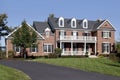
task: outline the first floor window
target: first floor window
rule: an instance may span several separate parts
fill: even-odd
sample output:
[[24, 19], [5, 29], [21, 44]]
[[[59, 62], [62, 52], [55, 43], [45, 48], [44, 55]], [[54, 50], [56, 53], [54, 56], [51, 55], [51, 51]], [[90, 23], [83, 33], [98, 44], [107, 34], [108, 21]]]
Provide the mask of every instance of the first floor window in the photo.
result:
[[20, 46], [18, 46], [14, 45], [14, 51], [16, 52], [20, 52]]
[[35, 53], [38, 52], [38, 45], [37, 44], [33, 44], [30, 49], [31, 51], [31, 52]]
[[111, 44], [109, 43], [102, 43], [102, 52], [105, 53], [109, 53], [111, 48]]
[[48, 53], [52, 53], [53, 51], [53, 45], [51, 44], [46, 44], [42, 47], [44, 48], [44, 52]]

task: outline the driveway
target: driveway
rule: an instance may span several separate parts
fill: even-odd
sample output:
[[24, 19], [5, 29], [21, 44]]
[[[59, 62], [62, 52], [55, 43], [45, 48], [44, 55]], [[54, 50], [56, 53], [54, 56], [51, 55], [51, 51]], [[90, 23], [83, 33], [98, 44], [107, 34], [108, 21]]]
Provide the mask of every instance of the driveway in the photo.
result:
[[20, 70], [29, 75], [32, 79], [33, 80], [120, 80], [120, 77], [111, 76], [107, 75], [99, 74], [100, 73], [87, 72], [79, 70], [68, 68], [56, 66], [47, 64], [40, 63], [27, 61], [13, 60], [0, 60], [0, 64], [15, 68]]

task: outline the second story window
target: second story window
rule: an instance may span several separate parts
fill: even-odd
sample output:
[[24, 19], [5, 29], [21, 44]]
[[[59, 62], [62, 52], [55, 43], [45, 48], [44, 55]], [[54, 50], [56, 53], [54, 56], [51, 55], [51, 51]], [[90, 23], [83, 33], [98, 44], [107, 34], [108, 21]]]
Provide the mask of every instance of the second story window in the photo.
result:
[[111, 32], [109, 31], [103, 31], [102, 33], [102, 37], [105, 38], [110, 38], [111, 36]]
[[63, 30], [62, 29], [59, 33], [59, 36], [65, 36], [66, 34], [67, 33]]

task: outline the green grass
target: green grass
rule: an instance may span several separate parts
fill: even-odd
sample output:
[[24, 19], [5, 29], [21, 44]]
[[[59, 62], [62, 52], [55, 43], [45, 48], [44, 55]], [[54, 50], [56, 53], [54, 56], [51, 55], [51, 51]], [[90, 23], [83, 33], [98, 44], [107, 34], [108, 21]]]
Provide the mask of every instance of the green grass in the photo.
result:
[[15, 69], [11, 68], [1, 65], [0, 66], [0, 80], [31, 80], [29, 76], [28, 76], [24, 73]]
[[62, 58], [52, 59], [42, 58], [38, 58], [40, 59], [36, 59], [32, 61], [36, 61], [44, 63], [56, 65], [61, 66], [69, 67], [82, 70], [86, 71], [97, 72], [104, 74], [107, 74], [116, 76], [120, 76], [120, 63], [114, 62], [106, 58]]

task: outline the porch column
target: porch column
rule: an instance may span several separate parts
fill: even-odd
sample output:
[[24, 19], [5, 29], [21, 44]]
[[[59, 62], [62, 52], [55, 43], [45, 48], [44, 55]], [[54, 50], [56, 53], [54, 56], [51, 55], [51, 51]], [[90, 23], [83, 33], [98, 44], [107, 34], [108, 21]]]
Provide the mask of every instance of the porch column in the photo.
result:
[[86, 37], [85, 35], [84, 47], [84, 56], [86, 53]]
[[73, 55], [73, 42], [71, 42], [71, 55]]
[[95, 56], [96, 54], [96, 41], [95, 43]]

